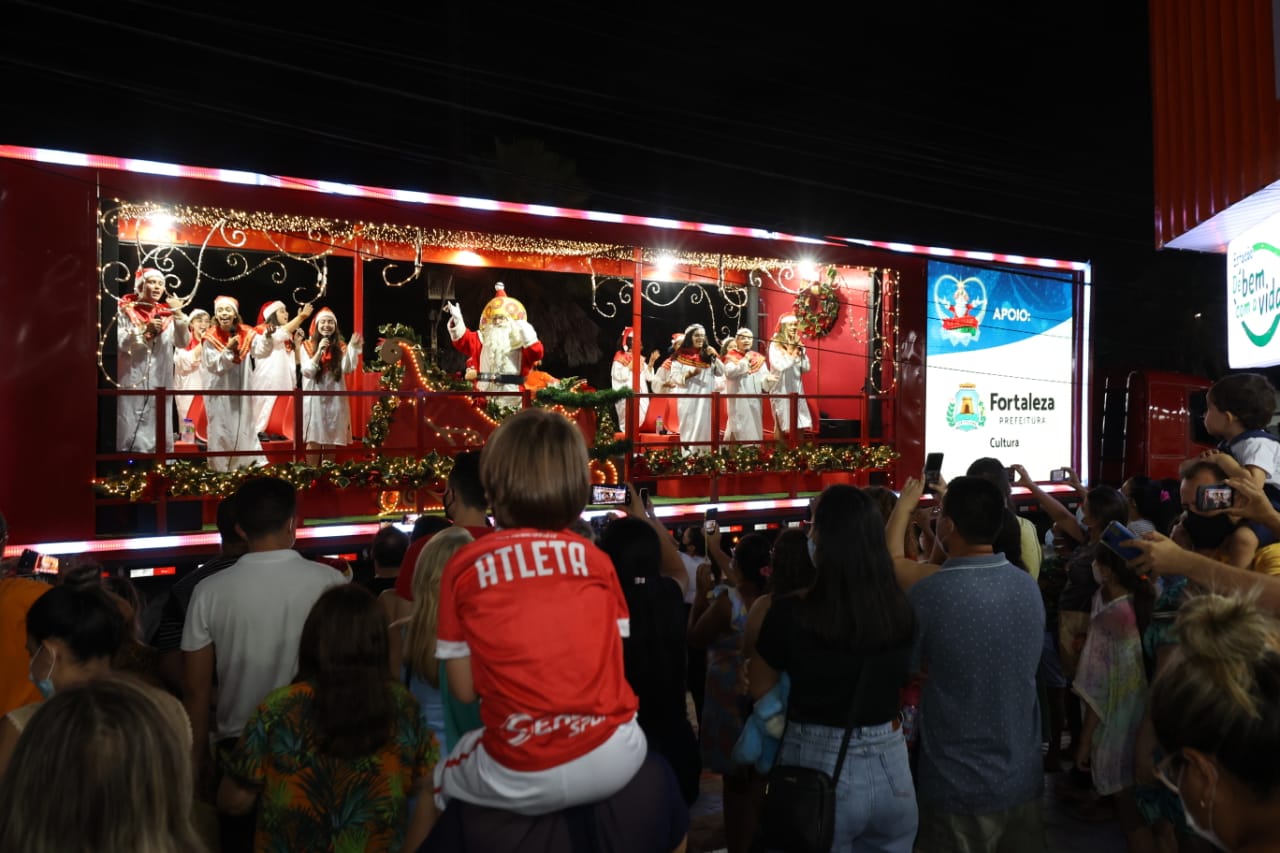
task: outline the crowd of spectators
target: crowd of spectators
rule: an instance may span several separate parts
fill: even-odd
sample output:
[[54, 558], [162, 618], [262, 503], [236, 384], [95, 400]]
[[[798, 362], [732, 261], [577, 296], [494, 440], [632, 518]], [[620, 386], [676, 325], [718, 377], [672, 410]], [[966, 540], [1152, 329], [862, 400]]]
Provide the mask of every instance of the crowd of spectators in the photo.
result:
[[[833, 850], [1044, 851], [1044, 779], [1084, 817], [1117, 816], [1130, 850], [1280, 850], [1280, 555], [1280, 515], [1255, 452], [1241, 461], [1229, 449], [1187, 461], [1176, 483], [1134, 477], [1119, 488], [1078, 482], [1064, 503], [1017, 466], [980, 458], [951, 482], [908, 479], [899, 492], [837, 484], [817, 495], [805, 526], [733, 536], [713, 525], [668, 530], [638, 490], [603, 528], [577, 527], [591, 489], [582, 433], [558, 413], [531, 408], [508, 417], [481, 451], [458, 454], [442, 493], [445, 518], [422, 522], [411, 537], [388, 525], [369, 544], [370, 569], [354, 579], [293, 549], [298, 517], [294, 488], [279, 478], [250, 478], [218, 508], [222, 551], [145, 607], [126, 585], [109, 585], [91, 565], [51, 584], [18, 575], [0, 578], [0, 850], [687, 850], [691, 806], [706, 772], [722, 777], [724, 838], [730, 853], [761, 849], [768, 773], [775, 764], [838, 772]], [[1012, 500], [1011, 480], [1035, 500], [1047, 523], [1039, 531]], [[1229, 434], [1235, 418], [1228, 386], [1206, 422]], [[1196, 496], [1205, 484], [1231, 486], [1230, 505], [1208, 509]], [[1112, 522], [1128, 526], [1128, 542], [1103, 535]]]

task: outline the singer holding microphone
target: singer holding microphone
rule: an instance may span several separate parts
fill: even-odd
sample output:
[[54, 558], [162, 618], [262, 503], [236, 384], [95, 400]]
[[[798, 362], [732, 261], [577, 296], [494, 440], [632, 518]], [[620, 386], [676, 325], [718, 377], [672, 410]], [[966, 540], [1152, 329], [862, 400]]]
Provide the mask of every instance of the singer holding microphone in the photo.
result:
[[[804, 391], [802, 375], [810, 370], [810, 361], [798, 333], [798, 325], [796, 315], [788, 313], [780, 317], [773, 338], [770, 343], [768, 360], [770, 370], [779, 378], [772, 390], [772, 403], [775, 425], [775, 436], [780, 440], [792, 432], [790, 395], [794, 393], [803, 395]], [[807, 401], [801, 396], [798, 402], [795, 429], [802, 431], [812, 429], [812, 419]]]
[[[118, 350], [117, 355], [118, 385], [121, 390], [151, 390], [174, 386], [174, 353], [176, 341], [186, 339], [188, 319], [182, 311], [182, 301], [175, 297], [166, 298], [166, 276], [155, 268], [142, 268], [135, 274], [134, 293], [121, 297], [118, 307]], [[123, 452], [152, 453], [156, 452], [156, 399], [149, 395], [118, 396], [117, 411], [117, 450]], [[173, 451], [173, 420], [170, 416], [166, 425], [166, 450]]]
[[687, 327], [682, 344], [673, 357], [669, 374], [672, 384], [684, 391], [678, 403], [681, 442], [685, 454], [709, 453], [713, 426], [711, 393], [716, 390], [716, 377], [724, 375], [724, 367], [715, 348], [708, 345], [706, 329], [698, 323]]
[[[339, 330], [335, 314], [330, 308], [322, 308], [315, 314], [310, 327], [310, 336], [303, 344], [301, 367], [304, 391], [342, 392], [346, 390], [345, 375], [356, 371], [364, 340], [359, 332], [353, 332], [349, 345]], [[327, 455], [323, 452], [352, 442], [349, 397], [336, 395], [305, 396], [303, 403], [303, 435], [308, 451], [308, 463], [317, 464]]]

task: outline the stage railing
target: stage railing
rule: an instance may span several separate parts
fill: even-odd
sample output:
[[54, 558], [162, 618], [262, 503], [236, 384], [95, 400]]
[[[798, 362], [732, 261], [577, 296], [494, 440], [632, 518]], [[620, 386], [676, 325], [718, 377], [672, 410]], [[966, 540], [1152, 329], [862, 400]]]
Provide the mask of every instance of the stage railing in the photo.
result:
[[[114, 411], [118, 397], [151, 397], [155, 412], [153, 453], [102, 451], [97, 454], [98, 476], [109, 476], [129, 465], [163, 465], [175, 459], [206, 460], [251, 456], [265, 457], [268, 463], [316, 461], [317, 457], [337, 461], [385, 456], [425, 458], [431, 452], [448, 455], [481, 446], [496, 423], [481, 401], [509, 401], [512, 408], [533, 406], [532, 392], [424, 391], [389, 391], [384, 389], [315, 391], [299, 389], [271, 394], [259, 390], [199, 391], [102, 389], [100, 403]], [[714, 392], [703, 395], [669, 393], [645, 395], [651, 409], [664, 403], [678, 414], [676, 427], [668, 436], [637, 430], [641, 395], [628, 399], [625, 437], [632, 441], [632, 453], [625, 458], [621, 473], [632, 479], [670, 479], [684, 476], [678, 473], [645, 474], [638, 463], [646, 453], [678, 446], [683, 454], [719, 453], [727, 449], [755, 445], [764, 448], [798, 448], [806, 444], [869, 447], [894, 444], [894, 395], [841, 394], [758, 395]], [[213, 451], [175, 441], [170, 449], [169, 435], [176, 436], [169, 404], [173, 397], [194, 394], [206, 397], [289, 397], [293, 403], [291, 440], [287, 443]], [[305, 399], [336, 396], [360, 402], [352, 413], [353, 444], [324, 450], [307, 449], [304, 433]], [[753, 400], [760, 402], [762, 438], [745, 440], [723, 436], [732, 400]], [[374, 404], [386, 397], [398, 400], [391, 419], [401, 424], [393, 433], [389, 424], [383, 445], [375, 449], [364, 444]], [[711, 428], [705, 438], [691, 439], [679, 414], [680, 403], [694, 397], [707, 397]], [[798, 424], [801, 411], [810, 411], [810, 427], [779, 432], [772, 405], [784, 400], [788, 424]], [[783, 491], [795, 496], [813, 483], [805, 471], [793, 471], [785, 480]], [[742, 472], [719, 473], [707, 472], [712, 500], [721, 493], [721, 480], [732, 477], [741, 483]], [[190, 499], [161, 494], [156, 498], [157, 526], [164, 530], [168, 501]], [[589, 424], [579, 420], [589, 447], [596, 441], [594, 416]], [[827, 410], [845, 415], [838, 418], [822, 418]], [[410, 427], [402, 425], [406, 416], [414, 421]], [[101, 419], [115, 413], [103, 411]], [[866, 471], [858, 479], [866, 482]]]

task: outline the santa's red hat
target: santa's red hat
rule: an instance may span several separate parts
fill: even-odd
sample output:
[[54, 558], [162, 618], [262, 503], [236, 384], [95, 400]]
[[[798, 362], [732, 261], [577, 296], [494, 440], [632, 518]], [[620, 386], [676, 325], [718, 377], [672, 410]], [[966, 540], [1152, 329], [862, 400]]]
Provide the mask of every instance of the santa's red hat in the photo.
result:
[[317, 332], [317, 327], [318, 321], [321, 317], [326, 315], [333, 318], [336, 326], [337, 320], [336, 315], [328, 306], [320, 309], [313, 315], [309, 329], [309, 333], [310, 337], [314, 338]]
[[165, 278], [164, 274], [157, 269], [148, 267], [138, 269], [135, 276], [134, 292], [140, 295], [144, 281], [149, 277], [159, 277], [163, 283]]
[[234, 309], [239, 316], [239, 304], [237, 299], [233, 297], [225, 295], [220, 295], [214, 298], [214, 304], [215, 312], [220, 305], [228, 305]]
[[277, 311], [286, 308], [285, 304], [279, 300], [275, 300], [265, 303], [261, 308], [258, 320], [258, 324], [265, 324], [270, 321]]

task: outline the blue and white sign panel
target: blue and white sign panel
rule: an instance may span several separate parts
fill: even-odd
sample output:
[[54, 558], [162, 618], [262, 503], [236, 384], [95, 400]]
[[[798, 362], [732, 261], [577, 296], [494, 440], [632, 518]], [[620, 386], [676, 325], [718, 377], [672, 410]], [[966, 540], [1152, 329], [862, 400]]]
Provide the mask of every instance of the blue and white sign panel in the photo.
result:
[[995, 456], [1007, 466], [1021, 463], [1035, 480], [1048, 480], [1050, 470], [1070, 464], [1074, 415], [1074, 286], [1069, 274], [1039, 273], [1033, 275], [930, 261], [928, 275], [930, 294], [926, 364], [926, 451], [944, 453], [943, 474], [949, 479], [962, 474], [974, 459]]

